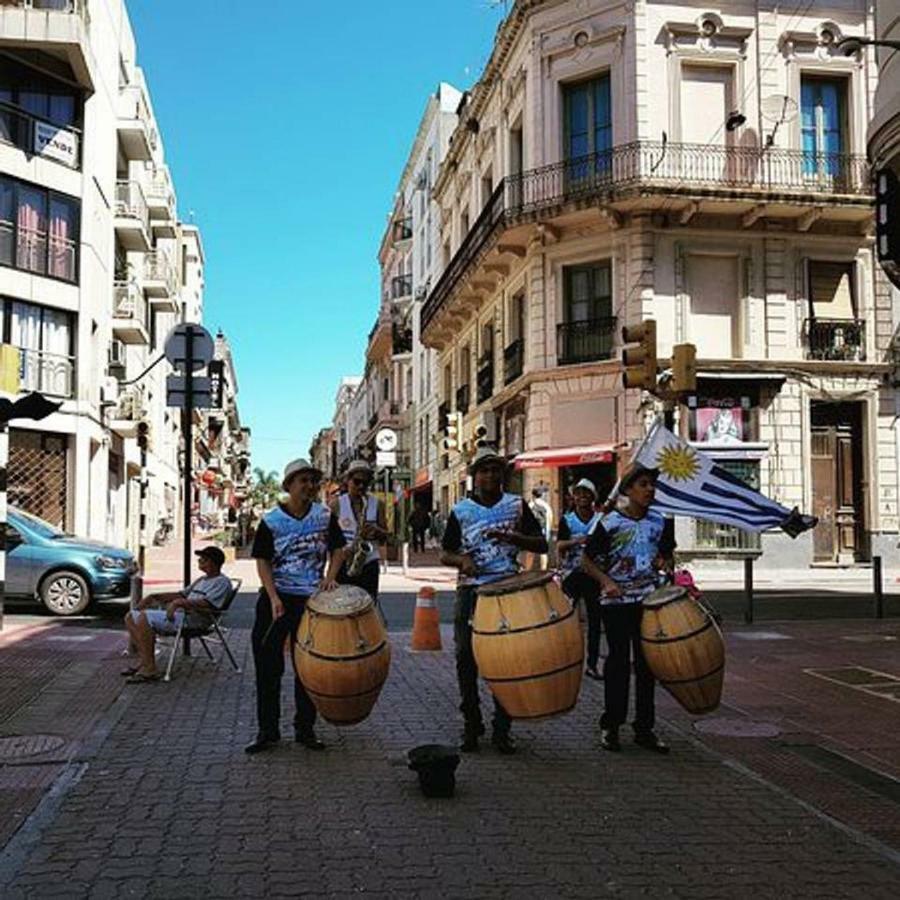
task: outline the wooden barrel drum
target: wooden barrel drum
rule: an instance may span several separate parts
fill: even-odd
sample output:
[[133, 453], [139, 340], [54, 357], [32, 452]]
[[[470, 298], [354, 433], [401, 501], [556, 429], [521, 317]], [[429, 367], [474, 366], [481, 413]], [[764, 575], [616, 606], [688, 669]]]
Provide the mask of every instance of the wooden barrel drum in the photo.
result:
[[296, 672], [322, 717], [335, 725], [349, 725], [361, 722], [369, 715], [378, 697], [389, 671], [391, 652], [384, 623], [369, 594], [363, 589], [352, 586], [342, 586], [332, 591], [319, 593], [309, 599], [298, 630], [294, 653], [294, 661]]
[[551, 716], [569, 711], [576, 703], [582, 679], [583, 641], [577, 613], [550, 573], [536, 571], [480, 587], [473, 622], [473, 651], [481, 675], [489, 685], [496, 698], [513, 719], [527, 719]]
[[641, 628], [641, 639], [644, 656], [650, 669], [656, 678], [688, 712], [695, 714], [708, 713], [717, 708], [721, 698], [725, 661], [724, 642], [717, 624], [706, 610], [690, 597], [684, 588], [672, 586], [657, 589], [644, 601]]

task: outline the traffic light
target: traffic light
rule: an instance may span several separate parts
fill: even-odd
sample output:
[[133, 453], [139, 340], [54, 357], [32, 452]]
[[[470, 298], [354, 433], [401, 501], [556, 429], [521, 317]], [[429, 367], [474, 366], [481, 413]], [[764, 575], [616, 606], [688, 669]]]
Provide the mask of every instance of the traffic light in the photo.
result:
[[651, 392], [657, 389], [657, 368], [656, 323], [654, 319], [648, 319], [640, 323], [622, 328], [623, 344], [636, 346], [625, 346], [622, 351], [623, 385], [627, 388], [640, 388]]
[[894, 285], [900, 287], [900, 180], [892, 169], [885, 168], [878, 171], [875, 176], [876, 198], [876, 244], [878, 260]]
[[674, 345], [672, 356], [672, 369], [671, 390], [676, 393], [695, 393], [697, 383], [696, 360], [696, 347], [693, 343]]
[[460, 451], [462, 443], [463, 415], [459, 412], [452, 412], [447, 415], [443, 445], [444, 450], [449, 451]]
[[146, 420], [138, 421], [137, 428], [137, 441], [138, 447], [142, 450], [148, 450], [150, 443], [150, 425]]

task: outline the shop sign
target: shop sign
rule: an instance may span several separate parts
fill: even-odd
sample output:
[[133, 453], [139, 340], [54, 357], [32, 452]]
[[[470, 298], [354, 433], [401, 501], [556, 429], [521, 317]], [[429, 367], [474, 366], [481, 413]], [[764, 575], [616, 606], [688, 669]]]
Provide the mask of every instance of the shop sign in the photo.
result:
[[77, 135], [73, 132], [44, 122], [36, 121], [34, 129], [34, 150], [37, 154], [57, 160], [73, 167], [77, 167]]

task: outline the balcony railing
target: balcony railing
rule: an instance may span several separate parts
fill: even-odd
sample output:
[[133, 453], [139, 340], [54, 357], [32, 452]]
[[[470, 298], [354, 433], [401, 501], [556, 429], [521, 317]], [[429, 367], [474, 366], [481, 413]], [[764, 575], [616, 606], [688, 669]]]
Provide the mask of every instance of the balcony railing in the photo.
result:
[[412, 238], [413, 234], [413, 226], [412, 217], [408, 217], [394, 222], [393, 226], [392, 237], [394, 243], [398, 243]]
[[157, 174], [149, 181], [146, 192], [148, 204], [158, 207], [165, 207], [170, 217], [174, 217], [175, 211], [175, 199], [174, 192], [171, 185], [170, 177], [165, 174]]
[[871, 196], [870, 171], [865, 157], [839, 154], [812, 154], [801, 151], [756, 147], [719, 147], [706, 145], [653, 142], [634, 142], [603, 152], [557, 163], [505, 177], [498, 185], [428, 297], [421, 314], [424, 329], [493, 237], [508, 226], [568, 203], [586, 204], [624, 199], [646, 193], [692, 196], [724, 196], [737, 199], [763, 199], [775, 193], [783, 200], [823, 203], [825, 197], [850, 198], [856, 202], [868, 202]]
[[837, 320], [833, 319], [807, 319], [804, 324], [804, 331], [806, 347], [806, 358], [811, 360], [866, 361], [865, 337], [865, 321], [858, 319]]
[[0, 0], [0, 7], [12, 7], [52, 12], [53, 11], [72, 14], [85, 15], [87, 5], [86, 0]]
[[20, 391], [38, 391], [47, 395], [63, 398], [73, 398], [75, 362], [74, 357], [26, 348], [19, 348], [20, 370]]
[[391, 300], [398, 300], [412, 296], [413, 291], [412, 284], [412, 274], [404, 274], [406, 275], [395, 276], [391, 282]]
[[508, 385], [522, 374], [524, 366], [524, 339], [518, 339], [507, 346], [504, 350], [504, 384]]
[[557, 357], [559, 365], [566, 365], [596, 361], [612, 358], [616, 318], [612, 317], [587, 320], [562, 323], [557, 326]]
[[470, 388], [469, 384], [464, 384], [457, 388], [456, 395], [456, 411], [465, 414], [468, 412], [470, 401]]
[[156, 150], [158, 141], [158, 135], [153, 123], [149, 105], [143, 85], [139, 83], [134, 83], [123, 86], [120, 90], [121, 94], [119, 101], [120, 105], [120, 120], [140, 122], [146, 132], [146, 138], [151, 148]]
[[145, 230], [149, 230], [149, 215], [148, 208], [141, 185], [137, 182], [129, 181], [120, 181], [116, 183], [115, 206], [115, 214], [117, 218], [134, 219], [141, 223]]
[[80, 168], [81, 134], [79, 129], [68, 125], [64, 126], [0, 101], [0, 141], [17, 147], [30, 156], [34, 155], [54, 161], [75, 169]]
[[169, 296], [174, 296], [177, 292], [177, 275], [174, 267], [168, 255], [163, 250], [154, 250], [144, 256], [144, 281], [162, 282], [166, 286]]
[[147, 303], [143, 293], [133, 281], [114, 281], [114, 296], [113, 317], [119, 319], [134, 319], [146, 328], [147, 322]]
[[492, 396], [494, 387], [494, 364], [492, 354], [485, 354], [479, 361], [476, 378], [477, 386], [477, 401], [480, 405]]

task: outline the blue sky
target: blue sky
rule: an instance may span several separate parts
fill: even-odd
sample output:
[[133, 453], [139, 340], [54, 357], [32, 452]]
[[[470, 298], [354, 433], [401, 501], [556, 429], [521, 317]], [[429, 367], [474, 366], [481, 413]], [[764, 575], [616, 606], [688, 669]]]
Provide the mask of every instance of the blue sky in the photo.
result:
[[254, 465], [279, 469], [287, 459], [306, 454], [313, 434], [330, 420], [339, 376], [361, 372], [366, 337], [378, 310], [379, 282], [376, 253], [400, 174], [428, 96], [443, 79], [462, 89], [472, 85], [487, 58], [503, 9], [487, 0], [346, 0], [342, 3], [315, 3], [308, 0], [129, 0], [128, 5], [175, 183], [182, 218], [193, 216], [202, 230], [206, 254], [206, 325], [212, 332], [221, 327], [230, 338], [237, 365], [241, 419], [252, 428]]

